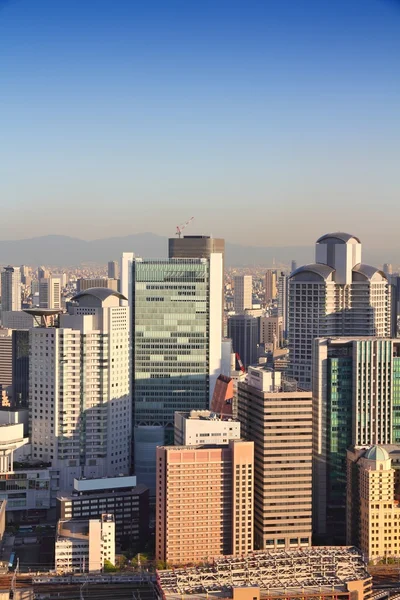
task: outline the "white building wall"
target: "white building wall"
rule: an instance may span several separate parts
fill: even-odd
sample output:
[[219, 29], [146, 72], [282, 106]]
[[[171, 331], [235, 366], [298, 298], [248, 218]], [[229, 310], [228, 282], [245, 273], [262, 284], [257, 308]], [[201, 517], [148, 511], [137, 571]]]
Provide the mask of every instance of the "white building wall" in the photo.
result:
[[87, 477], [102, 477], [129, 473], [130, 463], [131, 427], [130, 362], [128, 307], [121, 307], [117, 305], [98, 308], [88, 306], [79, 306], [74, 314], [61, 316], [61, 328], [35, 328], [30, 330], [31, 353], [30, 374], [32, 437], [32, 458], [50, 462], [53, 468], [60, 468], [60, 488], [66, 491], [72, 491], [74, 478]]
[[204, 418], [188, 418], [185, 414], [179, 413], [175, 413], [175, 437], [174, 441], [175, 445], [181, 445], [228, 444], [231, 439], [240, 439], [240, 425], [239, 421]]
[[221, 342], [222, 342], [221, 328], [222, 316], [222, 294], [221, 294], [223, 283], [223, 255], [219, 253], [210, 253], [210, 263], [209, 318], [209, 369], [210, 379], [209, 402], [211, 404], [213, 394], [216, 381], [221, 372], [222, 350]]

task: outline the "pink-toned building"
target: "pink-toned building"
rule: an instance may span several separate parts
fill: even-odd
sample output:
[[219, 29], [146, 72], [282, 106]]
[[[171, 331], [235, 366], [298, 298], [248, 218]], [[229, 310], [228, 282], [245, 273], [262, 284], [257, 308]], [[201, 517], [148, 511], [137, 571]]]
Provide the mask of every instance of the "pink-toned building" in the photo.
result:
[[163, 446], [157, 448], [156, 530], [156, 558], [172, 565], [204, 562], [221, 555], [244, 556], [253, 550], [254, 443], [240, 440], [231, 440], [228, 446]]

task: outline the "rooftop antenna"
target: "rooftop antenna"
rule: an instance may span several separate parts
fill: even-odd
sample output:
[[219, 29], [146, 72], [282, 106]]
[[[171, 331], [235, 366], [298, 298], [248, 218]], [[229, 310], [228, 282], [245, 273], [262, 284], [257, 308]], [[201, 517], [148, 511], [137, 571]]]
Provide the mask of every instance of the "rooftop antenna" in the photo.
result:
[[192, 217], [182, 224], [177, 226], [176, 229], [176, 234], [174, 234], [178, 236], [178, 238], [181, 238], [182, 234], [182, 232], [191, 222], [194, 218], [193, 215]]

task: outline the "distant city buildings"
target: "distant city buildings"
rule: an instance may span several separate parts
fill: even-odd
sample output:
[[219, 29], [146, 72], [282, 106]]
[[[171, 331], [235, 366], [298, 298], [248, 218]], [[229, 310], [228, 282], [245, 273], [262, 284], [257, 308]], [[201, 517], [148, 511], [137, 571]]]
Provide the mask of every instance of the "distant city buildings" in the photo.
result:
[[156, 524], [156, 559], [174, 565], [208, 561], [217, 556], [226, 555], [243, 556], [253, 552], [253, 522], [254, 452], [253, 443], [239, 440], [231, 440], [228, 445], [216, 446], [174, 446], [157, 448]]
[[268, 317], [260, 317], [260, 343], [270, 346], [273, 348], [282, 347], [283, 343], [283, 320], [281, 316], [274, 317], [270, 316]]
[[311, 392], [297, 391], [294, 382], [287, 382], [281, 377], [281, 373], [268, 371], [261, 367], [255, 368], [249, 367], [247, 380], [238, 384], [238, 413], [243, 439], [254, 441], [254, 467], [255, 475], [254, 512], [254, 540], [256, 549], [283, 549], [303, 548], [311, 545], [312, 525], [312, 397]]
[[289, 276], [289, 325], [288, 330], [290, 353], [290, 375], [297, 380], [302, 388], [311, 389], [312, 344], [315, 337], [348, 336], [367, 336], [390, 337], [393, 328], [391, 302], [391, 290], [386, 275], [378, 269], [362, 263], [360, 239], [346, 233], [339, 232], [324, 235], [317, 240], [315, 263], [300, 267]]
[[1, 298], [2, 312], [11, 311], [21, 311], [21, 276], [20, 267], [8, 266], [4, 268], [1, 274]]
[[77, 292], [85, 291], [85, 290], [93, 288], [107, 288], [118, 292], [118, 279], [105, 278], [85, 279], [81, 278], [77, 280]]
[[61, 292], [62, 284], [61, 277], [52, 276], [48, 277], [44, 277], [39, 280], [39, 308], [57, 309], [61, 310], [62, 306], [61, 299]]
[[107, 271], [108, 275], [108, 279], [119, 279], [119, 263], [116, 261], [109, 261], [108, 263], [108, 267]]
[[237, 315], [241, 314], [247, 309], [252, 309], [252, 276], [248, 275], [243, 275], [239, 276], [234, 276], [234, 310]]
[[278, 291], [277, 286], [277, 274], [276, 270], [272, 269], [268, 269], [265, 274], [265, 302], [268, 306], [272, 301], [276, 299]]
[[228, 318], [228, 336], [232, 341], [233, 348], [234, 352], [239, 354], [241, 360], [246, 368], [250, 365], [257, 363], [258, 359], [259, 329], [259, 319], [255, 317], [246, 314], [238, 315], [234, 315]]

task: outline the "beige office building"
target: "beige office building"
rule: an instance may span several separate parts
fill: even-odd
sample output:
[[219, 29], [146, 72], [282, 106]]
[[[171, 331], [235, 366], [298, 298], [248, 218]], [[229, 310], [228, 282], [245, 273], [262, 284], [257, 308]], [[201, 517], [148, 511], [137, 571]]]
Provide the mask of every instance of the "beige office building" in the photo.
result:
[[243, 275], [239, 276], [234, 276], [234, 310], [236, 314], [241, 314], [248, 309], [252, 309], [252, 276], [248, 275]]
[[243, 438], [254, 441], [255, 498], [254, 539], [256, 549], [290, 549], [311, 546], [312, 528], [312, 392], [296, 391], [296, 383], [283, 380], [280, 372], [268, 371], [260, 367], [249, 367], [247, 381], [238, 383], [238, 414]]
[[283, 318], [279, 316], [275, 317], [269, 316], [271, 317], [260, 317], [260, 343], [262, 344], [271, 345], [274, 349], [278, 347], [282, 347], [283, 343]]
[[[347, 457], [347, 496], [346, 511], [347, 543], [358, 545], [367, 561], [377, 561], [385, 557], [400, 557], [400, 509], [397, 492], [399, 485], [399, 468], [400, 446], [389, 445], [385, 446], [372, 446], [368, 448], [353, 448], [348, 450]], [[393, 468], [392, 461], [398, 468]]]
[[156, 558], [173, 565], [204, 562], [221, 555], [243, 556], [253, 551], [253, 475], [254, 443], [240, 440], [231, 440], [227, 446], [162, 446], [157, 448], [156, 533]]
[[265, 301], [267, 305], [276, 299], [278, 290], [277, 287], [277, 274], [276, 270], [268, 269], [265, 275]]
[[77, 292], [81, 292], [91, 288], [106, 288], [110, 289], [114, 291], [118, 291], [118, 279], [103, 278], [87, 279], [81, 278], [77, 280]]
[[61, 295], [62, 283], [61, 276], [51, 276], [39, 279], [39, 307], [42, 308], [57, 309], [61, 309], [62, 306], [61, 301]]

